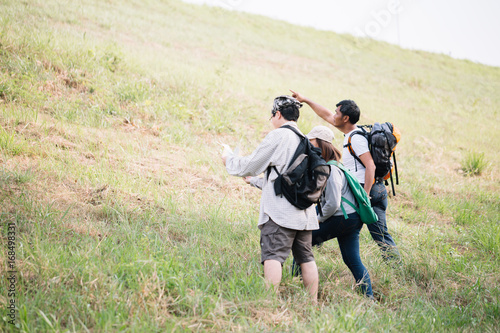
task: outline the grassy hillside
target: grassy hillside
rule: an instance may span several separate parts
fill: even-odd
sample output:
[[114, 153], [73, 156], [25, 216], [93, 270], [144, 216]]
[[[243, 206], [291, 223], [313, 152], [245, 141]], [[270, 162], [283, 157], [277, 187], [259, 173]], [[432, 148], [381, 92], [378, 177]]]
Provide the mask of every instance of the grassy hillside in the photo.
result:
[[[0, 283], [1, 304], [15, 304], [13, 327], [8, 307], [1, 318], [0, 331], [215, 331], [347, 331], [392, 332], [407, 331], [494, 332], [500, 325], [500, 180], [499, 173], [500, 153], [500, 69], [438, 55], [404, 50], [392, 45], [292, 25], [263, 17], [186, 4], [174, 0], [120, 1], [0, 1], [0, 218], [2, 230], [0, 257], [2, 276]], [[377, 303], [372, 303], [353, 292], [353, 278], [343, 263], [335, 240], [315, 251], [320, 277], [320, 305], [311, 306], [300, 281], [292, 278], [286, 268], [278, 297], [264, 291], [257, 224], [260, 192], [227, 175], [219, 159], [222, 141], [250, 153], [270, 129], [268, 120], [273, 98], [293, 89], [329, 107], [346, 98], [356, 100], [364, 114], [360, 123], [391, 120], [403, 131], [397, 154], [401, 182], [390, 202], [387, 222], [403, 256], [403, 266], [394, 268], [385, 264], [365, 227], [361, 235], [361, 256], [371, 275]], [[298, 124], [304, 132], [323, 122], [305, 105]], [[343, 137], [336, 131], [337, 146]]]

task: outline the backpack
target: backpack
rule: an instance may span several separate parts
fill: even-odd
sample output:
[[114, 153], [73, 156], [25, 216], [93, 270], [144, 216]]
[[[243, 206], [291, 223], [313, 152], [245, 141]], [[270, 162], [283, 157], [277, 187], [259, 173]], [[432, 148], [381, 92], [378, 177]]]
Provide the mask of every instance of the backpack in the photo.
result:
[[[276, 195], [283, 195], [293, 205], [302, 210], [306, 209], [313, 204], [318, 203], [322, 193], [326, 185], [330, 172], [330, 167], [322, 157], [320, 149], [313, 146], [310, 142], [308, 138], [304, 136], [293, 127], [286, 125], [281, 128], [288, 128], [302, 138], [289, 164], [284, 172], [280, 174], [274, 165], [273, 167], [278, 176], [274, 183], [274, 187]], [[271, 170], [268, 170], [268, 177]]]
[[[346, 178], [348, 184], [358, 204], [358, 207], [353, 203], [346, 199], [347, 198], [342, 197], [341, 200], [349, 205], [358, 213], [360, 217], [362, 222], [366, 224], [371, 224], [378, 221], [378, 217], [374, 211], [371, 205], [370, 200], [366, 192], [357, 179], [345, 166], [340, 163], [333, 160], [328, 162], [328, 164], [337, 166], [341, 170], [342, 170]], [[341, 203], [341, 208], [345, 219], [348, 219], [346, 212], [342, 204]]]
[[[390, 177], [393, 195], [396, 195], [395, 192], [393, 177], [393, 169], [396, 177], [396, 184], [399, 184], [395, 150], [397, 144], [400, 140], [401, 136], [399, 129], [389, 122], [381, 123], [376, 122], [372, 125], [359, 125], [360, 131], [355, 131], [351, 133], [348, 139], [348, 143], [343, 147], [347, 147], [352, 156], [360, 163], [364, 166], [362, 162], [352, 149], [351, 142], [352, 136], [357, 134], [362, 135], [367, 139], [370, 152], [376, 167], [375, 174], [375, 178], [385, 180], [385, 184], [388, 185], [387, 181]], [[394, 165], [391, 161], [391, 155], [393, 157]], [[364, 128], [367, 128], [371, 131], [368, 131]]]

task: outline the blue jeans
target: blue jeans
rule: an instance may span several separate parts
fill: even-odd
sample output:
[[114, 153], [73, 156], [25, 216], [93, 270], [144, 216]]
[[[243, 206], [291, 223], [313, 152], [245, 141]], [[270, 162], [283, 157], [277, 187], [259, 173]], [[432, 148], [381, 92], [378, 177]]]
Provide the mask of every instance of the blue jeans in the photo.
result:
[[[317, 246], [333, 238], [337, 238], [343, 260], [353, 275], [362, 293], [369, 297], [373, 297], [373, 293], [369, 273], [361, 261], [359, 246], [359, 233], [363, 224], [360, 219], [358, 213], [349, 214], [347, 220], [342, 216], [332, 216], [324, 222], [319, 224], [320, 229], [312, 231], [312, 245]], [[292, 271], [295, 275], [300, 272], [299, 268], [294, 262], [292, 265]]]
[[386, 211], [388, 204], [387, 196], [388, 196], [386, 188], [383, 182], [377, 182], [372, 187], [370, 192], [371, 204], [378, 217], [378, 221], [367, 226], [373, 239], [380, 247], [384, 259], [393, 259], [400, 260], [400, 255], [395, 242], [389, 233], [387, 228], [386, 217]]

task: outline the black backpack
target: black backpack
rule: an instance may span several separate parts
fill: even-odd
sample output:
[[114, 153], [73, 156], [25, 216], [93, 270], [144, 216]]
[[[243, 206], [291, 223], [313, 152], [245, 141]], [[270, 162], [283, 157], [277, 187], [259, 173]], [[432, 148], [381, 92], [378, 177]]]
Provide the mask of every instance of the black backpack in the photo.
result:
[[[385, 184], [388, 185], [387, 179], [391, 178], [391, 183], [393, 195], [395, 195], [395, 191], [393, 179], [393, 169], [396, 177], [396, 184], [399, 184], [395, 150], [401, 136], [399, 129], [389, 122], [381, 123], [376, 122], [372, 125], [358, 125], [359, 131], [355, 131], [351, 133], [348, 139], [348, 143], [343, 147], [346, 147], [354, 158], [362, 165], [365, 166], [353, 150], [351, 144], [351, 140], [352, 136], [357, 134], [362, 135], [367, 139], [370, 152], [376, 167], [375, 178], [385, 180]], [[393, 159], [394, 163], [393, 165], [391, 161], [391, 155]]]
[[[286, 125], [281, 128], [287, 128], [291, 130], [302, 138], [286, 170], [281, 175], [274, 165], [273, 167], [278, 176], [274, 183], [274, 187], [276, 195], [283, 195], [293, 205], [298, 208], [303, 210], [308, 208], [313, 204], [318, 203], [322, 193], [326, 185], [330, 172], [330, 167], [322, 157], [320, 149], [312, 145], [307, 137], [304, 136], [293, 127]], [[268, 177], [271, 170], [268, 170]]]

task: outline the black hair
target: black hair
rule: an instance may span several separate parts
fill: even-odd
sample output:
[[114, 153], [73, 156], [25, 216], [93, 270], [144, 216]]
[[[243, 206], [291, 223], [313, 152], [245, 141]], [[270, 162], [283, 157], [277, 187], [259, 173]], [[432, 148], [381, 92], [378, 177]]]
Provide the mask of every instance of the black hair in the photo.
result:
[[297, 121], [300, 115], [299, 108], [295, 105], [289, 105], [283, 107], [279, 110], [281, 114], [286, 120], [291, 121]]
[[355, 124], [359, 121], [360, 115], [360, 110], [356, 103], [354, 101], [350, 100], [343, 100], [336, 104], [337, 107], [340, 106], [340, 112], [345, 116], [349, 116], [349, 120], [351, 124]]

